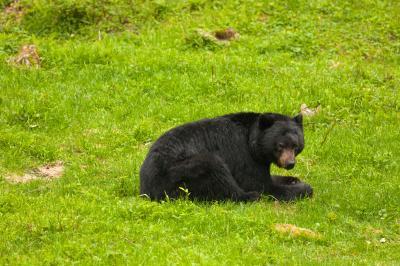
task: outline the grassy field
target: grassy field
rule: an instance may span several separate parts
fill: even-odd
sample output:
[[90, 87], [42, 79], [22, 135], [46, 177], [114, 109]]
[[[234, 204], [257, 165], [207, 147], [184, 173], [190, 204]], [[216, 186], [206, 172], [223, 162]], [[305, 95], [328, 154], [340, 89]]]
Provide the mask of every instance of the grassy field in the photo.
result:
[[[400, 258], [400, 1], [301, 1], [220, 1], [198, 0], [176, 1], [76, 1], [0, 1], [0, 265], [112, 264], [179, 265], [398, 265]], [[298, 113], [302, 103], [312, 106], [321, 105], [321, 111], [315, 116], [305, 118], [305, 148], [296, 167], [289, 172], [314, 186], [315, 198], [292, 203], [276, 203], [266, 198], [256, 203], [240, 204], [230, 202], [200, 203], [183, 200], [155, 203], [139, 197], [139, 169], [150, 144], [165, 131], [181, 123], [238, 111], [277, 112], [292, 115]], [[28, 173], [37, 167], [60, 160], [65, 168], [62, 178], [50, 182], [41, 180], [18, 184], [7, 181], [7, 177]], [[16, 66], [12, 60], [24, 44], [35, 44], [41, 59], [41, 68]], [[313, 230], [320, 238], [298, 237], [277, 232], [273, 225], [286, 223]], [[236, 40], [221, 42], [206, 38], [195, 30], [210, 32], [231, 27], [241, 35]], [[287, 173], [274, 167], [274, 173]]]

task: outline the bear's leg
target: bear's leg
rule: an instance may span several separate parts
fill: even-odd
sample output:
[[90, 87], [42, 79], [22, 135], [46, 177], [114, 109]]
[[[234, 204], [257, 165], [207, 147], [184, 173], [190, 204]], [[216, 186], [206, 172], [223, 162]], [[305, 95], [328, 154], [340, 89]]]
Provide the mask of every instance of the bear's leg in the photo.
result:
[[208, 153], [202, 153], [181, 161], [169, 169], [168, 176], [172, 182], [177, 183], [177, 188], [181, 187], [188, 190], [190, 198], [202, 200], [223, 200], [230, 199], [236, 201], [253, 201], [259, 199], [260, 195], [258, 192], [246, 192], [238, 186], [237, 182], [234, 179], [228, 167], [220, 157], [216, 155]]
[[271, 176], [272, 182], [272, 187], [270, 191], [271, 193], [276, 199], [284, 201], [291, 201], [307, 197], [312, 197], [313, 191], [312, 187], [310, 185], [303, 182], [296, 177], [288, 176]]

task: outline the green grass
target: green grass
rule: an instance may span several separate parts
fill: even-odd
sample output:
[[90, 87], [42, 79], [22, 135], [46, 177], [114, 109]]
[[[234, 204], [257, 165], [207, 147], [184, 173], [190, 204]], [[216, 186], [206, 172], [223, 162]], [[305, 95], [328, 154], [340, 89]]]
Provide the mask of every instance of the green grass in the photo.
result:
[[[400, 95], [400, 2], [396, 1], [223, 1], [194, 0], [188, 1], [103, 1], [94, 7], [93, 1], [40, 1], [20, 1], [26, 13], [19, 21], [0, 13], [0, 265], [23, 265], [75, 264], [214, 265], [396, 265], [400, 260]], [[228, 202], [198, 203], [182, 200], [158, 203], [139, 198], [139, 169], [151, 142], [168, 129], [185, 122], [240, 111], [269, 111], [295, 115], [302, 103], [323, 106], [319, 115], [304, 120], [306, 145], [297, 165], [290, 173], [303, 179], [314, 187], [315, 198], [294, 203], [278, 204], [266, 199], [250, 204], [239, 204]], [[65, 172], [62, 178], [53, 182], [37, 181], [26, 184], [10, 184], [3, 178], [11, 174], [21, 174], [43, 164], [57, 160], [65, 161]], [[16, 68], [6, 62], [25, 43], [35, 43], [43, 60], [41, 69]], [[217, 30], [231, 26], [240, 33], [240, 38], [225, 46], [196, 42], [195, 29]], [[314, 230], [323, 236], [320, 240], [297, 238], [278, 234], [272, 227], [277, 223], [289, 223]], [[0, 1], [0, 8], [6, 6], [12, 1]], [[274, 172], [287, 173], [275, 167]]]

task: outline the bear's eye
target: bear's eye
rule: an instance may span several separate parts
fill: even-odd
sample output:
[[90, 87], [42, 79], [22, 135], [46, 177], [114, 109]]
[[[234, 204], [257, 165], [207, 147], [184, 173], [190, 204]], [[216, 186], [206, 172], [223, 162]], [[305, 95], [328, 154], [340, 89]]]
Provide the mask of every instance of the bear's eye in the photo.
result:
[[282, 143], [278, 143], [277, 148], [279, 151], [283, 150], [284, 148], [284, 144]]

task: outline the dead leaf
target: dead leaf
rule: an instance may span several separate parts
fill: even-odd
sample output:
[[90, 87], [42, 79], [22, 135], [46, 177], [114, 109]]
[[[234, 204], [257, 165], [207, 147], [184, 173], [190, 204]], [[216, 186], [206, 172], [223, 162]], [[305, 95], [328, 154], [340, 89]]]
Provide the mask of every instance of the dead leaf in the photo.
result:
[[6, 16], [11, 16], [18, 22], [20, 21], [24, 14], [23, 6], [21, 4], [19, 0], [14, 0], [14, 1], [9, 4], [9, 5], [5, 7], [4, 12]]
[[288, 224], [275, 224], [275, 227], [274, 227], [276, 231], [282, 234], [287, 234], [294, 237], [303, 237], [313, 239], [320, 239], [321, 235], [309, 229], [298, 227], [296, 225]]
[[369, 226], [365, 229], [365, 233], [368, 235], [379, 235], [383, 234], [383, 230], [378, 228], [374, 228], [374, 227]]
[[39, 167], [23, 175], [17, 175], [13, 174], [5, 177], [6, 180], [11, 183], [26, 183], [35, 180], [51, 180], [59, 178], [62, 176], [64, 169], [63, 162], [59, 161], [56, 161], [56, 162], [42, 166]]
[[330, 65], [329, 68], [331, 69], [335, 69], [342, 65], [342, 63], [338, 61], [335, 61], [331, 60], [329, 64]]
[[269, 20], [270, 16], [267, 14], [263, 13], [259, 16], [258, 20], [262, 22], [267, 22]]
[[23, 45], [18, 54], [18, 55], [9, 59], [8, 62], [17, 65], [22, 65], [27, 67], [31, 67], [36, 66], [34, 67], [39, 68], [40, 66], [41, 59], [37, 50], [36, 46], [32, 44], [27, 44], [29, 45]]
[[233, 39], [235, 39], [239, 37], [239, 34], [232, 28], [227, 28], [227, 29], [216, 31], [215, 30], [214, 35], [218, 40], [223, 41], [229, 41]]
[[304, 102], [300, 107], [300, 111], [303, 116], [313, 116], [320, 112], [321, 110], [321, 105], [319, 104], [314, 108], [309, 108]]

